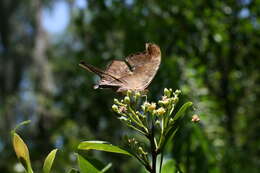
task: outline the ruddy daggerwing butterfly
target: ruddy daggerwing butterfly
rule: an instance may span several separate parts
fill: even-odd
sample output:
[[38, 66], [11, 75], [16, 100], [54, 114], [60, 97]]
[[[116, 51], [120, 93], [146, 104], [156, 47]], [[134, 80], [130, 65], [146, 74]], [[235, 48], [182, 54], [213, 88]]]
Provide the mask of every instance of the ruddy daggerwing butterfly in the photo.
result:
[[161, 60], [161, 52], [159, 47], [155, 44], [150, 43], [146, 43], [146, 50], [143, 52], [130, 55], [123, 60], [113, 60], [107, 67], [104, 71], [98, 68], [86, 63], [81, 61], [79, 65], [83, 68], [98, 75], [101, 78], [97, 85], [94, 86], [95, 89], [100, 88], [111, 88], [119, 92], [124, 92], [128, 90], [141, 91], [145, 90], [151, 82], [158, 70]]

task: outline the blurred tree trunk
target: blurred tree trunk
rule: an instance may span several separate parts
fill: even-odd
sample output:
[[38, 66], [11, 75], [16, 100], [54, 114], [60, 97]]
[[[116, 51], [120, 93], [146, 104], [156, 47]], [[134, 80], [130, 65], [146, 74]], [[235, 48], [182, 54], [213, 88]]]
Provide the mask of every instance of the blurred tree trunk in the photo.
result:
[[49, 105], [53, 94], [54, 84], [51, 67], [47, 56], [48, 42], [48, 36], [42, 25], [42, 16], [43, 4], [41, 0], [34, 0], [35, 18], [35, 34], [36, 32], [34, 45], [33, 56], [32, 54], [33, 60], [32, 73], [34, 88], [36, 95], [37, 103], [36, 114], [38, 115], [37, 130], [35, 136], [38, 139], [34, 140], [40, 142], [38, 145], [42, 150], [43, 153], [49, 151], [48, 143], [40, 143], [44, 140], [41, 139], [46, 139], [43, 141], [49, 141], [50, 134], [47, 133], [47, 127], [45, 127], [51, 123], [47, 123], [51, 117], [51, 109], [46, 105]]
[[36, 35], [35, 36], [35, 45], [33, 53], [34, 66], [33, 69], [35, 80], [35, 88], [36, 90], [44, 93], [45, 94], [51, 94], [54, 87], [53, 77], [52, 74], [49, 62], [48, 63], [48, 58], [46, 54], [48, 46], [47, 34], [44, 29], [42, 25], [42, 2], [39, 0], [35, 0], [34, 2], [36, 15], [35, 20]]

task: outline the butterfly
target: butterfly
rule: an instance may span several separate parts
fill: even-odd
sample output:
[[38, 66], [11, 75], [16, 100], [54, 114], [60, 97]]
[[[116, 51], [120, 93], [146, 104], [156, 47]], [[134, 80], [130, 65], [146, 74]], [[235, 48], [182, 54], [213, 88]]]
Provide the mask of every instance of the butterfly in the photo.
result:
[[155, 44], [151, 43], [145, 43], [145, 51], [127, 56], [124, 60], [114, 60], [107, 66], [105, 70], [100, 69], [82, 61], [80, 62], [79, 66], [90, 72], [97, 74], [100, 78], [97, 85], [94, 86], [94, 89], [101, 88], [110, 88], [118, 92], [126, 92], [127, 90], [138, 91], [142, 91], [146, 90], [148, 86], [151, 82], [155, 76], [159, 68], [161, 61], [161, 54], [160, 47]]

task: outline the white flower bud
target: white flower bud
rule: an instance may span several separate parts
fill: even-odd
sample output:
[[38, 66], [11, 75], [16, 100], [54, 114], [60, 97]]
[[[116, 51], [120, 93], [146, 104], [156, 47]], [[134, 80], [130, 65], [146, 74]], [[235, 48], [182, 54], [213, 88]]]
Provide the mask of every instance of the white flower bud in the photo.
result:
[[130, 102], [130, 97], [126, 96], [124, 99], [124, 102], [127, 104], [131, 103]]
[[118, 112], [118, 106], [114, 104], [112, 105], [112, 109], [114, 112]]
[[168, 97], [170, 97], [171, 93], [166, 87], [164, 90], [164, 95]]

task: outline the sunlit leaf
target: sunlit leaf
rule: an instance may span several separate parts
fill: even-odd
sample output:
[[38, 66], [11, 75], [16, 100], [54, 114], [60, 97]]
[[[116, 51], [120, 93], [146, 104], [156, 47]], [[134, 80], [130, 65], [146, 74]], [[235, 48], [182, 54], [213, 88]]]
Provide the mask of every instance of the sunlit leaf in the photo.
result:
[[46, 158], [43, 166], [43, 173], [50, 173], [51, 168], [56, 155], [57, 149], [55, 149], [51, 151]]
[[167, 160], [165, 164], [163, 164], [162, 171], [162, 173], [174, 173], [176, 171], [175, 166], [175, 161], [172, 159], [168, 160]]
[[29, 173], [33, 173], [33, 171], [31, 165], [29, 153], [29, 151], [27, 147], [27, 146], [22, 139], [17, 133], [13, 132], [13, 147], [18, 158], [24, 167], [27, 172]]
[[115, 146], [111, 144], [104, 141], [84, 141], [79, 144], [78, 149], [83, 150], [96, 150], [109, 152], [123, 154], [127, 155], [132, 156], [130, 153], [125, 150], [124, 150], [117, 146]]
[[88, 161], [78, 154], [78, 165], [81, 173], [101, 173], [99, 170]]
[[186, 111], [188, 107], [189, 109], [190, 105], [191, 107], [193, 103], [191, 102], [186, 102], [186, 103], [182, 105], [182, 106], [175, 115], [174, 114], [173, 120], [176, 121], [180, 118], [181, 118], [186, 114], [184, 114]]

